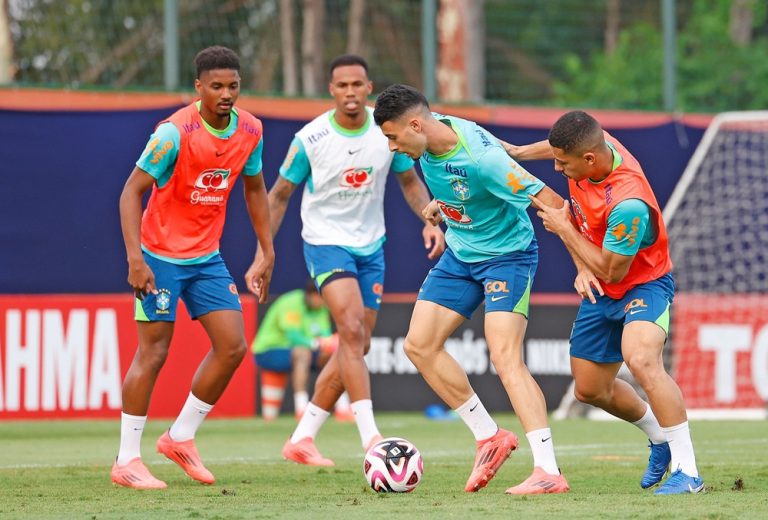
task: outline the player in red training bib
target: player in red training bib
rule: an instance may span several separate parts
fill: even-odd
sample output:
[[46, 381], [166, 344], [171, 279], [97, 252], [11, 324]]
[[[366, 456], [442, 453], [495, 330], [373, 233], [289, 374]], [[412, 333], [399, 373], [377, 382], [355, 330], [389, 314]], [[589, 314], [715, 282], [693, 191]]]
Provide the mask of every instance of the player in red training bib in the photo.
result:
[[[517, 160], [554, 158], [555, 170], [567, 177], [573, 217], [568, 213], [568, 205], [558, 210], [533, 197], [534, 203], [546, 229], [558, 235], [573, 257], [578, 271], [574, 286], [583, 299], [570, 338], [570, 354], [576, 397], [638, 427], [648, 436], [650, 449], [649, 463], [640, 482], [642, 488], [649, 488], [661, 482], [668, 468], [672, 475], [654, 492], [659, 495], [701, 492], [705, 487], [697, 468], [683, 397], [677, 384], [664, 368], [662, 354], [669, 328], [669, 312], [675, 290], [667, 236], [661, 210], [639, 163], [620, 142], [605, 132], [594, 118], [582, 111], [572, 111], [559, 118], [551, 129], [547, 140], [521, 147], [504, 144], [508, 153]], [[630, 384], [616, 377], [623, 362], [649, 397], [645, 402]]]
[[[262, 123], [248, 112], [234, 108], [240, 91], [239, 58], [232, 50], [219, 46], [203, 49], [195, 58], [197, 77], [194, 84], [200, 100], [176, 112], [157, 127], [125, 185], [120, 200], [120, 217], [129, 267], [128, 282], [135, 292], [139, 347], [123, 383], [120, 448], [110, 476], [114, 483], [137, 489], [164, 489], [167, 484], [155, 478], [141, 461], [140, 444], [153, 387], [166, 358], [173, 333], [177, 301], [181, 297], [192, 318], [200, 321], [213, 345], [194, 375], [189, 396], [174, 424], [157, 440], [156, 450], [178, 464], [193, 480], [212, 485], [215, 477], [203, 466], [194, 441], [195, 433], [222, 393], [248, 350], [237, 288], [219, 253], [219, 242], [224, 224], [227, 200], [237, 179], [242, 173], [248, 212], [260, 246], [260, 256], [245, 273], [246, 286], [264, 302], [267, 296], [274, 258], [266, 190], [262, 174]], [[142, 197], [151, 187], [152, 192], [142, 216]]]

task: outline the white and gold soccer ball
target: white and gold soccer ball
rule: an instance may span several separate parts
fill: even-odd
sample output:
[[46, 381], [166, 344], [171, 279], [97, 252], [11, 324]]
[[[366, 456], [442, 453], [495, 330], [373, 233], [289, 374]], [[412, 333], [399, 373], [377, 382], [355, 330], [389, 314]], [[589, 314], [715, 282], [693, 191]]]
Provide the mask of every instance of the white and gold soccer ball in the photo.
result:
[[370, 447], [365, 456], [363, 468], [365, 477], [372, 489], [377, 492], [410, 492], [414, 490], [422, 479], [423, 471], [423, 461], [420, 453], [413, 443], [401, 438], [391, 437], [381, 440]]

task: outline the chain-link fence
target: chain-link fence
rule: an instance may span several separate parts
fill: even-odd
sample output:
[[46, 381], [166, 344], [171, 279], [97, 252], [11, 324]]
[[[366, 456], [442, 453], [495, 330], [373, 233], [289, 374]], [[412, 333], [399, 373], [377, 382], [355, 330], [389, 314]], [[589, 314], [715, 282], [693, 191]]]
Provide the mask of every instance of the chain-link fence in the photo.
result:
[[[199, 49], [216, 43], [236, 49], [243, 61], [244, 88], [251, 93], [303, 95], [323, 95], [325, 76], [308, 89], [309, 61], [322, 73], [332, 57], [351, 50], [370, 59], [371, 76], [379, 88], [397, 81], [425, 87], [424, 50], [436, 48], [436, 69], [428, 72], [440, 77], [440, 67], [451, 67], [445, 51], [478, 34], [483, 39], [478, 52], [463, 54], [466, 70], [480, 70], [483, 78], [479, 99], [509, 103], [652, 109], [662, 109], [662, 71], [664, 58], [662, 8], [672, 4], [677, 35], [678, 109], [706, 111], [763, 107], [768, 103], [768, 59], [768, 27], [765, 3], [751, 0], [551, 0], [221, 0], [173, 0], [177, 8], [179, 85], [191, 85], [193, 56]], [[164, 89], [165, 42], [164, 1], [148, 0], [5, 0], [10, 49], [10, 82], [19, 85], [121, 89]], [[422, 10], [430, 3], [435, 6], [434, 32], [423, 32]], [[480, 10], [478, 21], [468, 26], [461, 15], [468, 9]], [[458, 24], [463, 24], [463, 33], [449, 33]], [[437, 96], [446, 99], [438, 81]], [[289, 56], [296, 65], [285, 67]], [[306, 35], [314, 27], [314, 37]]]

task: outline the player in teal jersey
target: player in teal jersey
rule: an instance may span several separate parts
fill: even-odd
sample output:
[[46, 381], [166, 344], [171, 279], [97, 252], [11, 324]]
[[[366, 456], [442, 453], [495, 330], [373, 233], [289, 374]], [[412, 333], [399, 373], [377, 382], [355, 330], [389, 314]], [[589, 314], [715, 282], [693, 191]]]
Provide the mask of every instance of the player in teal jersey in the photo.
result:
[[425, 279], [415, 306], [404, 348], [408, 356], [436, 393], [461, 416], [478, 441], [475, 465], [464, 490], [474, 492], [485, 486], [517, 445], [517, 436], [497, 426], [474, 392], [464, 371], [444, 348], [445, 339], [485, 300], [485, 334], [491, 358], [525, 431], [533, 452], [534, 472], [525, 482], [506, 490], [512, 495], [568, 492], [569, 487], [556, 462], [543, 394], [523, 362], [522, 347], [527, 322], [529, 295], [538, 260], [537, 246], [527, 209], [530, 203], [529, 195], [535, 195], [556, 207], [563, 207], [563, 199], [507, 156], [499, 142], [483, 128], [470, 121], [431, 113], [427, 101], [419, 91], [406, 85], [394, 85], [384, 90], [377, 99], [374, 118], [389, 141], [390, 149], [419, 159], [428, 186], [436, 199], [424, 209], [424, 216], [435, 224], [441, 220], [449, 226], [446, 234], [447, 250]]

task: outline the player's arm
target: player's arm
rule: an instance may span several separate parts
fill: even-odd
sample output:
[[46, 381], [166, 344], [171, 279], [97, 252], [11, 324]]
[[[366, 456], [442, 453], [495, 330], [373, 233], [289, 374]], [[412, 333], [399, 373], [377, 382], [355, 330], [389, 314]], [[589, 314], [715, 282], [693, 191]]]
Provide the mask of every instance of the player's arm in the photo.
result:
[[142, 299], [144, 295], [150, 292], [156, 293], [154, 275], [144, 260], [141, 248], [141, 236], [142, 200], [144, 193], [150, 189], [155, 182], [154, 177], [136, 166], [126, 182], [122, 191], [119, 201], [119, 206], [121, 225], [128, 263], [128, 283], [132, 287], [137, 298]]
[[282, 223], [290, 198], [298, 185], [305, 181], [311, 175], [311, 167], [303, 143], [298, 137], [294, 137], [282, 165], [279, 170], [279, 174], [275, 183], [270, 190], [268, 199], [271, 219], [271, 227], [272, 237], [276, 236]]
[[251, 153], [243, 169], [244, 193], [247, 210], [259, 243], [254, 260], [245, 275], [246, 287], [258, 297], [260, 303], [266, 303], [270, 283], [274, 266], [275, 256], [272, 238], [267, 191], [262, 172], [262, 156], [264, 139], [263, 135], [258, 144]]
[[178, 130], [172, 123], [167, 122], [159, 125], [151, 136], [126, 183], [120, 197], [119, 206], [121, 225], [129, 267], [128, 282], [139, 299], [149, 292], [156, 293], [154, 275], [144, 260], [141, 248], [141, 234], [142, 202], [144, 194], [156, 183], [161, 186], [168, 182], [174, 169], [180, 143], [180, 136]]
[[406, 201], [413, 212], [424, 224], [422, 231], [425, 249], [429, 250], [427, 257], [433, 259], [441, 255], [445, 249], [445, 240], [443, 232], [438, 226], [431, 224], [422, 213], [425, 208], [429, 205], [431, 199], [426, 186], [418, 175], [413, 167], [395, 174]]

